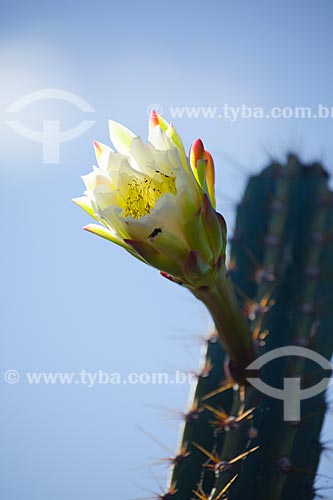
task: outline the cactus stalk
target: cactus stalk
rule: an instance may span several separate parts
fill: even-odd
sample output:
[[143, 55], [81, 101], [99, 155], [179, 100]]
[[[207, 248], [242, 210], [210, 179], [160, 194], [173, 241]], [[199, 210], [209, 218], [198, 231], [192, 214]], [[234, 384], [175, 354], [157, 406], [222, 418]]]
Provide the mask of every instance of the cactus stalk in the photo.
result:
[[[328, 187], [328, 175], [320, 164], [303, 165], [295, 155], [289, 155], [286, 166], [274, 163], [249, 180], [243, 199], [238, 208], [236, 226], [231, 246], [229, 273], [222, 271], [215, 289], [199, 289], [192, 293], [207, 305], [215, 322], [217, 331], [207, 341], [205, 368], [198, 379], [192, 408], [185, 417], [179, 460], [174, 460], [170, 483], [172, 489], [162, 498], [173, 500], [292, 500], [299, 498], [310, 500], [316, 496], [315, 479], [321, 451], [320, 434], [326, 407], [324, 391], [301, 402], [300, 420], [285, 420], [283, 401], [263, 393], [245, 382], [246, 368], [254, 355], [253, 344], [258, 356], [284, 346], [296, 346], [308, 349], [330, 360], [333, 349], [333, 194]], [[285, 378], [299, 378], [302, 389], [310, 387], [322, 380], [325, 375], [324, 368], [303, 357], [286, 356], [274, 360], [262, 367], [258, 376], [270, 386], [283, 389]], [[230, 373], [225, 362], [230, 357]]]

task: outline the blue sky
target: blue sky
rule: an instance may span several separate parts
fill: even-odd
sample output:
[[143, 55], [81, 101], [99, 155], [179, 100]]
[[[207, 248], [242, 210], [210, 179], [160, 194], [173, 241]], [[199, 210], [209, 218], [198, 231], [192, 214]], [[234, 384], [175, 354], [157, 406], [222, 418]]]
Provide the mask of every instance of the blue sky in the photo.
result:
[[[62, 2], [12, 2], [2, 6], [0, 38], [1, 89], [0, 97], [2, 149], [1, 198], [3, 209], [1, 259], [4, 264], [1, 294], [3, 329], [1, 355], [2, 370], [72, 372], [83, 370], [127, 373], [198, 369], [202, 338], [212, 325], [205, 308], [181, 288], [175, 286], [112, 245], [81, 230], [89, 218], [70, 202], [84, 191], [80, 176], [88, 172], [94, 162], [92, 139], [108, 142], [107, 119], [112, 118], [122, 122], [146, 138], [148, 106], [159, 104], [167, 119], [175, 106], [242, 106], [263, 107], [332, 106], [333, 74], [331, 60], [333, 7], [331, 1], [217, 1], [109, 2]], [[146, 429], [172, 451], [176, 446], [180, 420], [176, 413], [186, 408], [189, 385], [84, 386], [80, 385], [31, 386], [22, 379], [17, 385], [0, 384], [4, 404], [0, 416], [0, 427], [4, 429], [1, 495], [5, 500], [83, 500], [116, 498], [122, 500], [150, 496], [138, 486], [158, 491], [157, 478], [164, 484], [167, 469], [160, 465], [151, 473], [147, 465], [169, 454], [136, 426]], [[321, 159], [331, 173], [333, 162], [332, 119], [210, 119], [202, 117], [173, 119], [187, 147], [200, 135], [216, 160], [218, 207], [226, 216], [232, 231], [235, 202], [240, 198], [247, 176], [263, 167], [271, 155], [281, 158], [292, 148], [306, 160]], [[22, 96], [44, 88], [64, 89], [86, 100], [96, 112], [84, 114], [67, 102], [42, 101], [30, 105], [16, 116], [27, 126], [41, 130], [43, 120], [59, 120], [61, 129], [69, 129], [85, 118], [96, 122], [83, 136], [61, 145], [59, 164], [43, 164], [41, 145], [17, 134], [5, 122], [13, 117], [5, 110]]]

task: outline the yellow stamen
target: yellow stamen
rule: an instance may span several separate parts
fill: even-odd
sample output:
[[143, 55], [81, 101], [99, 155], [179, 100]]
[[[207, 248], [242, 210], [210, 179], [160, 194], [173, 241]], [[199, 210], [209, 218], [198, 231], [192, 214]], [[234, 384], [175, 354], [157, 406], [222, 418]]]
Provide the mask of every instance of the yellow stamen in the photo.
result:
[[133, 177], [127, 184], [126, 193], [122, 214], [121, 215], [125, 217], [131, 216], [132, 218], [137, 219], [150, 213], [156, 202], [162, 195], [170, 193], [175, 195], [177, 193], [176, 184], [176, 178], [171, 175], [167, 175], [156, 170], [154, 178], [145, 176], [141, 179]]

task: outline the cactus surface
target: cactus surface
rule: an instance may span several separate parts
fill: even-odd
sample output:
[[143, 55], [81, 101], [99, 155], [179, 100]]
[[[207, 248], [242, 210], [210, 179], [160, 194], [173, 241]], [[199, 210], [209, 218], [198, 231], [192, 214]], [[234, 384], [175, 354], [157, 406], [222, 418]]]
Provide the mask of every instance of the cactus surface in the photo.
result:
[[[333, 349], [333, 194], [328, 187], [328, 175], [320, 164], [303, 165], [295, 155], [289, 155], [286, 165], [274, 163], [249, 180], [245, 193], [237, 211], [236, 227], [231, 244], [229, 272], [240, 306], [240, 313], [246, 317], [250, 325], [257, 356], [285, 346], [300, 346], [314, 351], [329, 360]], [[250, 385], [233, 384], [227, 369], [226, 354], [217, 335], [213, 334], [207, 341], [206, 360], [198, 380], [192, 407], [184, 418], [184, 429], [179, 451], [174, 459], [168, 492], [160, 498], [166, 500], [293, 500], [297, 498], [309, 500], [316, 496], [315, 479], [321, 451], [320, 433], [326, 409], [325, 392], [302, 401], [300, 420], [285, 420], [283, 401], [266, 395]], [[305, 358], [288, 356], [275, 359], [263, 366], [258, 376], [270, 386], [283, 389], [285, 377], [300, 377], [302, 388], [311, 387], [329, 375], [317, 364]]]

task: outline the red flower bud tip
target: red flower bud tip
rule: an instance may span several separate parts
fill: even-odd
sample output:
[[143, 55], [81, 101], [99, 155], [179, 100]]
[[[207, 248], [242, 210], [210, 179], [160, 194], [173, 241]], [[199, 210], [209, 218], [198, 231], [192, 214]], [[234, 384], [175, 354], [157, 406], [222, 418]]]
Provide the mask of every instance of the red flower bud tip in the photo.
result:
[[101, 157], [103, 150], [102, 144], [95, 140], [94, 139], [93, 143], [97, 160]]
[[174, 283], [181, 285], [182, 285], [182, 281], [169, 274], [163, 271], [160, 271], [160, 275], [165, 278], [169, 280]]
[[205, 158], [205, 152], [203, 142], [202, 143], [201, 139], [198, 139], [193, 142], [193, 143], [191, 147], [190, 154], [190, 163], [193, 170], [197, 168], [197, 161], [200, 160], [204, 160]]
[[154, 110], [152, 110], [150, 118], [150, 124], [154, 127], [159, 125], [160, 124], [159, 119], [158, 113]]

